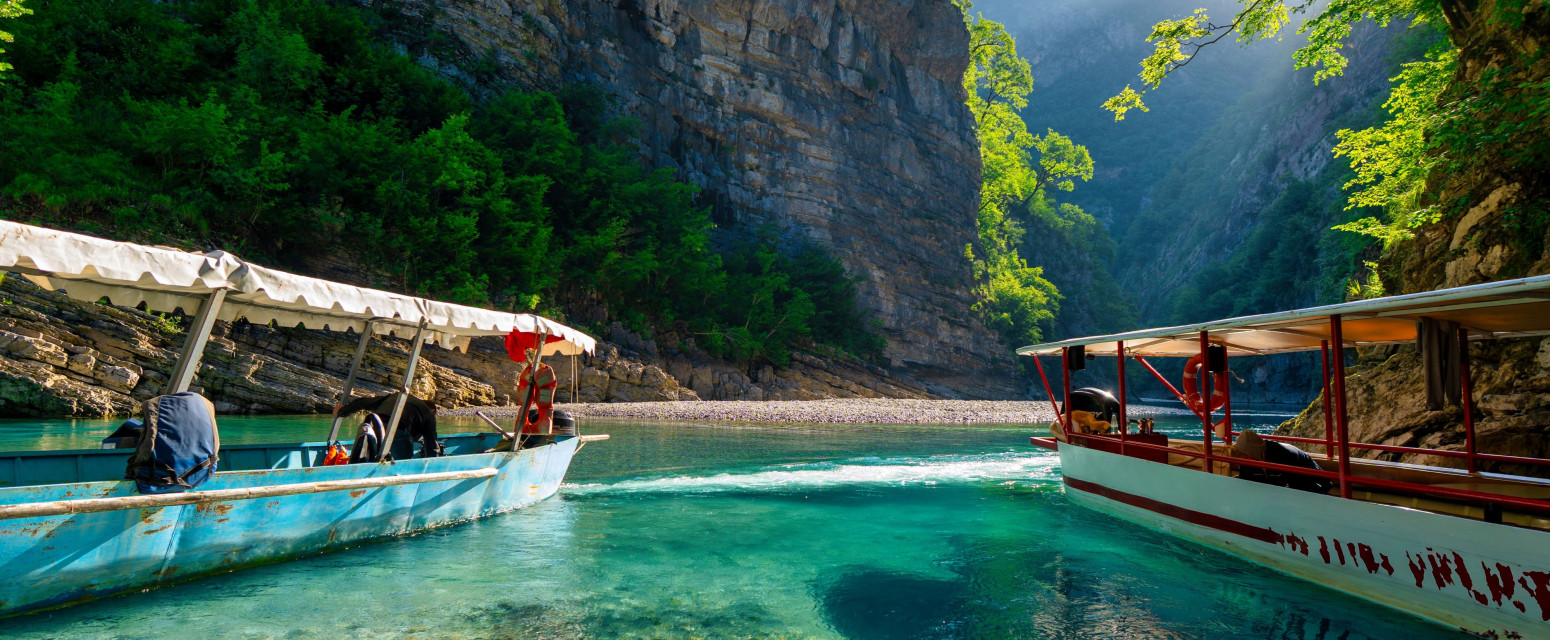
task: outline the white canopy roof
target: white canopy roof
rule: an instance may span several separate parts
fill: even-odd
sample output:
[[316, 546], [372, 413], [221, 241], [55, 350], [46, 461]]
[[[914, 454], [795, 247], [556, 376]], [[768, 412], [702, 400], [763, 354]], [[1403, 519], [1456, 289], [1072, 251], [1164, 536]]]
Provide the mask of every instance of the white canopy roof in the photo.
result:
[[201, 254], [110, 240], [0, 220], [0, 270], [18, 272], [46, 289], [59, 290], [78, 300], [95, 301], [105, 297], [117, 305], [136, 306], [143, 302], [151, 310], [169, 312], [179, 308], [190, 314], [217, 288], [228, 292], [217, 317], [227, 320], [245, 318], [251, 322], [322, 329], [362, 331], [370, 319], [374, 333], [412, 330], [424, 321], [430, 334], [427, 340], [448, 348], [465, 348], [471, 337], [505, 335], [514, 329], [560, 336], [563, 340], [546, 345], [544, 355], [592, 353], [596, 340], [582, 332], [542, 317], [463, 306], [297, 275], [250, 263], [219, 250]]
[[1018, 348], [1019, 355], [1058, 355], [1063, 347], [1084, 346], [1087, 354], [1116, 355], [1119, 342], [1124, 341], [1126, 354], [1148, 356], [1190, 356], [1200, 353], [1200, 332], [1207, 331], [1211, 342], [1226, 345], [1231, 355], [1256, 355], [1321, 349], [1321, 341], [1330, 340], [1330, 317], [1340, 314], [1344, 346], [1410, 343], [1417, 339], [1422, 317], [1458, 323], [1474, 338], [1501, 338], [1550, 334], [1550, 275], [1546, 275], [1296, 310], [1186, 325], [1067, 340]]

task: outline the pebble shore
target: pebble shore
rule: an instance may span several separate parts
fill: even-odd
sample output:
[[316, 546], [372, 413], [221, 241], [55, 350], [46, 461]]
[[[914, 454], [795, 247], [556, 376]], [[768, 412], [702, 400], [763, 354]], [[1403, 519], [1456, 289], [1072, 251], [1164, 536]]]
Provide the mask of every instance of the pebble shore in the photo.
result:
[[[579, 418], [628, 418], [660, 420], [767, 423], [856, 424], [1047, 423], [1052, 421], [1054, 413], [1048, 402], [893, 399], [873, 399], [853, 398], [809, 401], [714, 401], [560, 404], [555, 406]], [[480, 410], [492, 418], [512, 418], [521, 410], [519, 406], [469, 407], [442, 411], [442, 415], [471, 416]]]

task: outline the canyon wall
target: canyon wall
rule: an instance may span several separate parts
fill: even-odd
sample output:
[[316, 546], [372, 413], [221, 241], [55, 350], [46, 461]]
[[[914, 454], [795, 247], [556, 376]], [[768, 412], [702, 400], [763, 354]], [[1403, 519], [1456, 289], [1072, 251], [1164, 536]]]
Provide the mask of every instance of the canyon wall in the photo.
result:
[[764, 225], [775, 225], [785, 246], [811, 243], [826, 248], [860, 278], [858, 306], [881, 322], [889, 367], [945, 395], [992, 397], [1017, 393], [1008, 349], [974, 316], [971, 271], [963, 251], [974, 239], [980, 177], [978, 147], [960, 79], [967, 63], [967, 34], [958, 9], [948, 0], [750, 0], [714, 3], [637, 0], [409, 0], [400, 6], [424, 31], [400, 34], [401, 48], [479, 93], [509, 86], [554, 90], [573, 82], [598, 87], [611, 98], [610, 112], [641, 122], [640, 155], [651, 166], [671, 169], [699, 186], [723, 239], [750, 236]]

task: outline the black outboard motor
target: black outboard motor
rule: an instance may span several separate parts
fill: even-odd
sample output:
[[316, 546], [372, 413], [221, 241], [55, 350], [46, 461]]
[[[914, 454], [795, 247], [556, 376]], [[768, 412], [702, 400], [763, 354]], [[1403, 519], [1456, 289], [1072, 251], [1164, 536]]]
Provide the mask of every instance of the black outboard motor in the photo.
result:
[[1096, 388], [1089, 387], [1072, 391], [1070, 395], [1070, 409], [1062, 411], [1067, 414], [1071, 410], [1086, 411], [1092, 414], [1096, 419], [1113, 423], [1118, 418], [1119, 410], [1119, 403], [1116, 397], [1107, 391]]
[[567, 412], [562, 410], [555, 410], [552, 415], [553, 435], [558, 436], [573, 436], [577, 435], [577, 431], [575, 419]]

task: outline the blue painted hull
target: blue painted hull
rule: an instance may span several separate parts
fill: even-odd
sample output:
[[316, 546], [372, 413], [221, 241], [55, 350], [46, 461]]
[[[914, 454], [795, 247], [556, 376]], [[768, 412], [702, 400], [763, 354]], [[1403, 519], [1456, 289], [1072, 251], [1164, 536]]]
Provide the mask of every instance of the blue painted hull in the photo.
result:
[[[223, 459], [263, 452], [259, 469], [219, 472], [200, 491], [494, 468], [499, 472], [492, 477], [224, 502], [35, 518], [0, 520], [0, 616], [184, 580], [212, 572], [315, 553], [375, 538], [399, 535], [521, 508], [555, 494], [581, 441], [574, 437], [563, 437], [553, 444], [517, 452], [479, 453], [400, 461], [391, 465], [312, 466], [321, 448], [315, 444], [289, 447], [239, 447], [222, 451]], [[62, 500], [136, 495], [133, 483], [120, 480], [0, 487], [0, 505]], [[76, 452], [50, 456], [55, 465], [73, 455], [77, 469], [94, 464], [111, 467], [118, 458], [109, 452]], [[6, 462], [12, 465], [13, 477], [24, 476], [25, 465], [45, 466], [39, 456], [13, 455], [0, 460], [0, 483], [17, 484], [4, 476]], [[462, 449], [486, 449], [487, 438], [474, 437]]]

